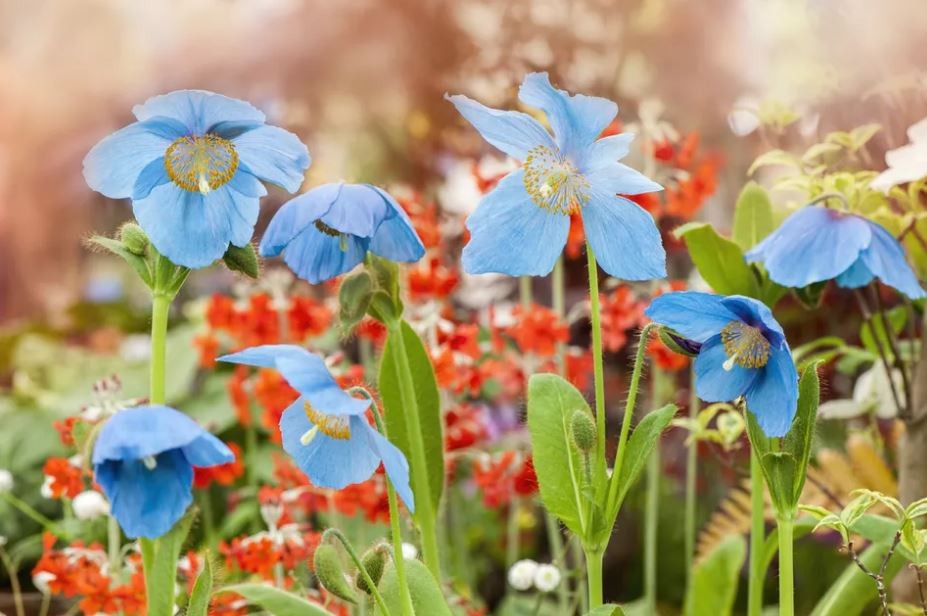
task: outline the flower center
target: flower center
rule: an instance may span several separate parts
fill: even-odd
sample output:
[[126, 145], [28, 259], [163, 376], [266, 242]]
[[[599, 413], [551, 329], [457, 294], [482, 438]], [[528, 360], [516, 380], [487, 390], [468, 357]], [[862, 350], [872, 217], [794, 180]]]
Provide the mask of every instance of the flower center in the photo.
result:
[[165, 153], [164, 162], [167, 175], [175, 184], [184, 189], [193, 192], [199, 191], [204, 195], [230, 181], [239, 166], [239, 156], [232, 142], [212, 134], [195, 136], [183, 136], [172, 142]]
[[572, 163], [545, 146], [536, 146], [529, 151], [524, 163], [524, 175], [523, 182], [526, 190], [536, 205], [551, 212], [567, 215], [578, 213], [580, 209], [589, 199], [589, 183]]
[[316, 220], [314, 224], [317, 229], [322, 233], [331, 237], [338, 238], [340, 239], [339, 246], [341, 251], [343, 252], [347, 251], [347, 235], [329, 226], [320, 220]]
[[739, 321], [732, 321], [721, 330], [721, 338], [725, 351], [729, 358], [723, 365], [725, 370], [730, 371], [735, 364], [741, 367], [754, 369], [763, 367], [768, 363], [770, 352], [770, 344], [760, 329]]
[[307, 446], [312, 442], [319, 432], [331, 438], [339, 440], [344, 440], [349, 439], [351, 435], [348, 418], [344, 416], [329, 415], [314, 409], [308, 402], [304, 402], [304, 410], [308, 419], [314, 424], [313, 428], [306, 432], [300, 439], [302, 445]]

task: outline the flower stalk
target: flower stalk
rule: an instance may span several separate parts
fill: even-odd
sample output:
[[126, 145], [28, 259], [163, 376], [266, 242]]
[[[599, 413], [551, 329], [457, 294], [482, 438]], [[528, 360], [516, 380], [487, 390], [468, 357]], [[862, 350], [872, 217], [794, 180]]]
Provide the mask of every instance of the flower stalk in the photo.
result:
[[604, 373], [604, 364], [601, 327], [600, 300], [598, 286], [598, 265], [591, 245], [587, 241], [586, 246], [590, 308], [590, 314], [595, 392], [595, 413], [597, 433], [596, 454], [596, 463], [594, 474], [596, 484], [605, 477], [606, 471], [605, 453], [606, 431]]
[[765, 490], [762, 472], [755, 448], [751, 446], [750, 461], [751, 509], [751, 521], [748, 590], [748, 616], [760, 616], [763, 608], [763, 593], [765, 573], [763, 558], [765, 539]]
[[[685, 490], [685, 510], [684, 517], [685, 521], [684, 536], [685, 561], [687, 580], [687, 586], [691, 584], [692, 570], [694, 559], [697, 518], [697, 504], [696, 499], [697, 477], [697, 461], [698, 441], [694, 437], [690, 441], [687, 451]], [[694, 423], [697, 419], [700, 406], [696, 388], [696, 375], [693, 361], [690, 372], [689, 420]]]
[[793, 553], [793, 541], [794, 519], [788, 516], [779, 516], [777, 520], [779, 547], [779, 616], [794, 616], [794, 576]]

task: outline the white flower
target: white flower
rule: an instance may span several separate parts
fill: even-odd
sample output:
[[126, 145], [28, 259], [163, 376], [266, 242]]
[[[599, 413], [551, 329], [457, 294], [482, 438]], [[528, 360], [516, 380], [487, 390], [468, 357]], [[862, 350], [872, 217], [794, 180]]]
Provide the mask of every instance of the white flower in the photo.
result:
[[402, 543], [402, 555], [405, 560], [411, 560], [416, 558], [418, 554], [418, 550], [413, 544], [407, 543]]
[[[874, 410], [877, 417], [885, 419], [896, 417], [899, 409], [895, 403], [884, 362], [876, 361], [870, 369], [860, 375], [855, 384], [852, 398], [832, 400], [824, 403], [819, 407], [819, 416], [826, 419], [848, 419], [860, 416]], [[900, 371], [892, 368], [892, 379], [895, 385], [895, 391], [903, 392], [903, 380]]]
[[56, 575], [47, 571], [39, 571], [38, 573], [34, 574], [32, 579], [34, 587], [43, 594], [49, 594], [50, 591], [49, 586], [50, 582], [56, 579]]
[[553, 591], [559, 584], [561, 580], [561, 575], [560, 571], [555, 565], [549, 564], [543, 564], [538, 566], [534, 576], [534, 584], [538, 590], [545, 593]]
[[918, 180], [927, 177], [927, 119], [926, 117], [908, 128], [907, 133], [910, 143], [896, 149], [886, 152], [885, 158], [888, 168], [872, 181], [871, 188], [887, 192], [893, 187], [897, 185]]
[[8, 470], [4, 469], [0, 469], [0, 493], [12, 491], [15, 483], [12, 473]]
[[451, 214], [468, 215], [474, 210], [482, 196], [477, 179], [475, 175], [472, 162], [468, 160], [463, 159], [453, 162], [447, 172], [443, 183], [438, 189], [437, 194], [442, 210]]
[[508, 581], [511, 586], [517, 590], [522, 591], [529, 590], [533, 585], [535, 581], [535, 576], [539, 567], [538, 563], [533, 560], [527, 559], [516, 561], [508, 571]]
[[110, 505], [102, 494], [94, 490], [87, 490], [76, 495], [72, 502], [73, 510], [76, 517], [81, 520], [90, 520], [101, 516], [106, 515], [110, 512]]
[[50, 499], [54, 497], [51, 486], [54, 480], [53, 477], [46, 475], [42, 485], [40, 488], [40, 493], [43, 498]]

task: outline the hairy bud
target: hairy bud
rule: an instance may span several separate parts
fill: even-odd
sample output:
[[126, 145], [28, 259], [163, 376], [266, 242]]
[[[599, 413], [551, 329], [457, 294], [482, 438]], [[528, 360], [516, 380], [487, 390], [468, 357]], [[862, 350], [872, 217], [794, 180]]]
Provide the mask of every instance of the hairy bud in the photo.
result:
[[573, 443], [580, 452], [585, 453], [589, 453], [595, 448], [597, 438], [595, 422], [589, 414], [581, 410], [576, 410], [571, 417], [571, 434]]
[[[377, 546], [367, 551], [361, 558], [361, 564], [375, 585], [378, 585], [382, 576], [386, 562], [386, 555], [383, 546]], [[372, 592], [360, 570], [355, 574], [355, 584], [358, 589], [368, 594]]]
[[325, 589], [341, 599], [351, 603], [357, 603], [357, 597], [349, 585], [337, 550], [333, 545], [323, 543], [316, 548], [313, 562], [316, 576], [321, 584]]

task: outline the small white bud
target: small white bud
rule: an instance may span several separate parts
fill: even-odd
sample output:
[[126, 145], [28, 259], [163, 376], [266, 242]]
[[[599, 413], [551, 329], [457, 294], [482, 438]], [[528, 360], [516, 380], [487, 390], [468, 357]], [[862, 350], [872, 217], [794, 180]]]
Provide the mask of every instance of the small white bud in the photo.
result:
[[561, 580], [561, 574], [558, 568], [551, 564], [543, 564], [538, 566], [534, 576], [534, 584], [537, 589], [542, 592], [550, 592], [557, 588]]
[[533, 560], [527, 559], [516, 561], [508, 571], [508, 581], [511, 586], [517, 590], [522, 591], [528, 590], [533, 586], [535, 575], [538, 569], [538, 563]]
[[56, 579], [56, 575], [47, 571], [40, 571], [33, 575], [32, 581], [35, 588], [45, 595], [49, 594], [50, 592], [49, 584]]
[[83, 456], [80, 454], [75, 454], [68, 459], [70, 465], [76, 468], [82, 468], [83, 464]]
[[80, 493], [73, 499], [72, 504], [74, 513], [77, 518], [81, 520], [90, 520], [110, 513], [110, 505], [101, 493], [93, 490], [89, 490]]
[[402, 554], [404, 559], [409, 560], [415, 559], [418, 555], [418, 551], [415, 545], [408, 543], [402, 543]]
[[0, 469], [0, 493], [7, 492], [11, 491], [15, 484], [13, 476], [11, 472], [5, 469]]
[[54, 497], [51, 486], [54, 480], [51, 476], [45, 476], [44, 482], [40, 488], [40, 493], [43, 498], [50, 499]]

